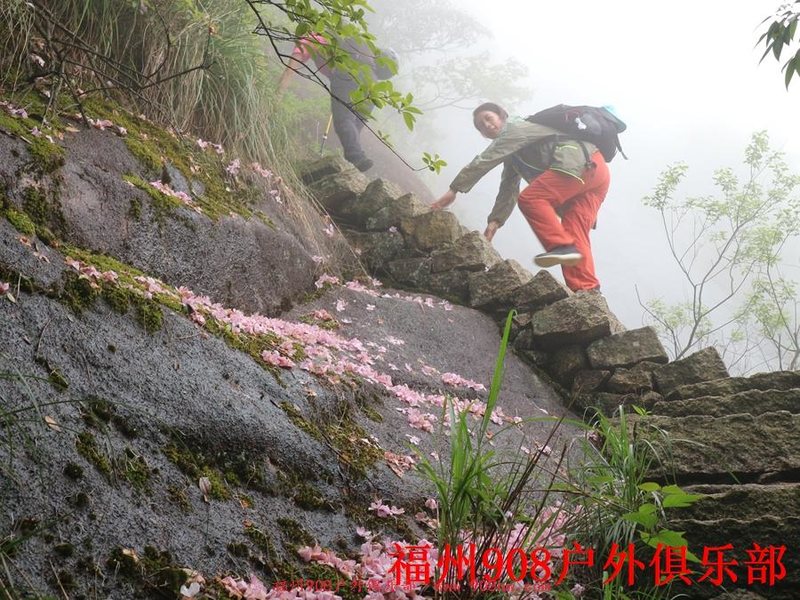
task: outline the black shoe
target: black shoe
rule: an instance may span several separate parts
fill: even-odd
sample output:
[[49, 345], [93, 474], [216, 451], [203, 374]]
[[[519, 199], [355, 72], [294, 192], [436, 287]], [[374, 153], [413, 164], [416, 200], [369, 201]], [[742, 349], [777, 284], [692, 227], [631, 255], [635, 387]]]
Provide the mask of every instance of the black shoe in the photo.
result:
[[574, 245], [558, 246], [547, 252], [537, 255], [533, 260], [537, 266], [545, 268], [557, 265], [570, 266], [575, 266], [583, 259], [583, 255], [578, 252]]
[[354, 165], [359, 171], [364, 172], [368, 170], [372, 167], [374, 163], [371, 159], [367, 158], [363, 158], [363, 159], [353, 162]]

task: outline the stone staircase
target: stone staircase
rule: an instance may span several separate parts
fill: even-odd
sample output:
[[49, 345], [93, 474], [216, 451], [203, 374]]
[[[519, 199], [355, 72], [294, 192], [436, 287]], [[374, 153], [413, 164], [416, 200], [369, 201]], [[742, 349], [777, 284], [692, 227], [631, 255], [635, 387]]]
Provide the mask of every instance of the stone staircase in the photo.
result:
[[[657, 449], [670, 459], [668, 468], [658, 466], [653, 475], [664, 480], [673, 478], [688, 491], [705, 494], [705, 498], [678, 513], [677, 529], [685, 530], [695, 555], [702, 556], [703, 547], [734, 546], [724, 554], [728, 560], [736, 560], [739, 564], [732, 568], [739, 580], [734, 584], [728, 580], [726, 586], [749, 589], [752, 598], [794, 599], [800, 597], [800, 557], [797, 546], [800, 541], [800, 372], [774, 372], [743, 378], [720, 378], [704, 382], [687, 383], [671, 390], [652, 406], [652, 415], [639, 419], [635, 425], [640, 436], [651, 441]], [[710, 585], [683, 590], [693, 598], [710, 598], [720, 591]], [[691, 365], [695, 357], [671, 363], [678, 368]], [[774, 566], [753, 564], [760, 558], [767, 560], [779, 559]], [[767, 551], [762, 557], [747, 552], [755, 549], [754, 543]], [[778, 561], [783, 565], [785, 576], [772, 582], [770, 576], [782, 574]]]
[[[395, 287], [433, 294], [485, 312], [502, 322], [510, 309], [517, 309], [512, 333], [514, 350], [560, 390], [575, 412], [591, 417], [590, 407], [610, 415], [620, 406], [637, 405], [649, 413], [632, 420], [638, 437], [651, 442], [669, 466], [653, 468], [653, 479], [673, 482], [706, 496], [689, 509], [681, 509], [678, 529], [685, 530], [692, 551], [701, 557], [704, 547], [734, 545], [728, 556], [738, 561], [735, 583], [729, 578], [720, 586], [697, 584], [678, 590], [690, 598], [800, 598], [800, 500], [800, 372], [779, 372], [732, 379], [715, 349], [707, 348], [671, 364], [654, 330], [648, 327], [625, 331], [599, 293], [572, 293], [544, 270], [533, 275], [514, 260], [503, 260], [479, 232], [466, 231], [451, 212], [430, 212], [424, 203], [392, 184], [377, 180], [371, 182], [339, 158], [325, 158], [309, 166], [302, 176], [326, 210], [332, 215], [368, 270]], [[774, 550], [786, 546], [781, 560], [786, 572], [772, 583], [758, 584], [762, 574], [748, 554], [754, 543]]]

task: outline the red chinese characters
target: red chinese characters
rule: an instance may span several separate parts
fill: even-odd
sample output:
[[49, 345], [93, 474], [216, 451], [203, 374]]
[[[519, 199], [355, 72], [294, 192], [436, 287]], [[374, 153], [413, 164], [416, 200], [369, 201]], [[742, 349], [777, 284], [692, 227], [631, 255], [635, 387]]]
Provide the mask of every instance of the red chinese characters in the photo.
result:
[[[407, 587], [434, 585], [437, 589], [467, 587], [485, 589], [499, 589], [503, 586], [519, 584], [539, 586], [539, 591], [552, 583], [559, 585], [566, 579], [571, 567], [595, 567], [595, 551], [574, 541], [572, 546], [563, 548], [557, 561], [548, 548], [538, 547], [528, 551], [516, 547], [506, 551], [495, 547], [479, 549], [474, 542], [454, 548], [446, 544], [438, 554], [434, 570], [430, 553], [432, 545], [413, 546], [396, 543], [391, 555], [395, 560], [391, 568], [395, 585]], [[687, 547], [658, 544], [647, 565], [636, 557], [634, 543], [622, 547], [614, 542], [602, 566], [606, 574], [602, 584], [606, 585], [618, 579], [624, 585], [631, 587], [646, 568], [650, 568], [655, 586], [663, 586], [678, 581], [687, 586], [703, 582], [718, 586], [737, 582], [744, 570], [746, 584], [773, 586], [787, 575], [783, 562], [787, 547], [770, 545], [763, 547], [755, 542], [746, 552], [749, 559], [741, 563], [732, 557], [734, 548], [732, 544], [704, 547], [700, 561], [691, 562]], [[558, 573], [553, 572], [556, 564], [561, 566]]]

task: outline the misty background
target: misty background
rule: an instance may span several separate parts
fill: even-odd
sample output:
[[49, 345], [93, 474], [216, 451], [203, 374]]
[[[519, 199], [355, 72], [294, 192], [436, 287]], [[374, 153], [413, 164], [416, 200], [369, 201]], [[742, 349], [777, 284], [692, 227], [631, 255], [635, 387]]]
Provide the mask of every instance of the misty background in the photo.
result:
[[[491, 60], [474, 62], [498, 74], [495, 84], [480, 86], [488, 74], [477, 71], [473, 97], [428, 112], [420, 120], [407, 151], [414, 160], [423, 150], [440, 154], [449, 163], [438, 176], [425, 177], [435, 198], [444, 193], [458, 171], [489, 144], [471, 125], [471, 109], [487, 99], [508, 107], [510, 113], [524, 116], [558, 103], [611, 105], [629, 127], [620, 137], [628, 161], [618, 155], [611, 164], [612, 183], [591, 239], [601, 288], [610, 306], [629, 329], [646, 323], [636, 292], [644, 301], [657, 298], [672, 302], [688, 299], [687, 285], [670, 254], [658, 212], [642, 205], [642, 198], [653, 191], [664, 168], [682, 161], [689, 166], [688, 176], [677, 190], [682, 197], [714, 194], [713, 171], [728, 166], [745, 178], [744, 153], [754, 131], [768, 130], [772, 149], [784, 151], [790, 170], [800, 171], [799, 81], [786, 90], [780, 64], [770, 55], [759, 65], [764, 45], [755, 46], [766, 27], [762, 22], [776, 13], [781, 1], [708, 0], [656, 3], [619, 0], [603, 3], [575, 0], [553, 3], [540, 2], [461, 0], [450, 5], [454, 22], [466, 15], [486, 31], [469, 40], [470, 27], [452, 22], [446, 13], [412, 14], [423, 2], [409, 0], [394, 4], [418, 29], [407, 34], [392, 26], [375, 28], [380, 40], [400, 46], [400, 84], [412, 83], [416, 99], [425, 108], [428, 97], [419, 81], [405, 80], [410, 71], [486, 52]], [[499, 166], [450, 208], [467, 228], [483, 231], [496, 194], [501, 170]], [[532, 257], [543, 250], [518, 209], [492, 241], [503, 257], [515, 259], [533, 272]], [[409, 52], [454, 26], [463, 28], [466, 45], [459, 47], [457, 38], [447, 51]], [[800, 281], [800, 252], [796, 246], [784, 250], [785, 274]], [[380, 13], [392, 10], [390, 3], [372, 2]], [[549, 271], [561, 280], [560, 268]]]

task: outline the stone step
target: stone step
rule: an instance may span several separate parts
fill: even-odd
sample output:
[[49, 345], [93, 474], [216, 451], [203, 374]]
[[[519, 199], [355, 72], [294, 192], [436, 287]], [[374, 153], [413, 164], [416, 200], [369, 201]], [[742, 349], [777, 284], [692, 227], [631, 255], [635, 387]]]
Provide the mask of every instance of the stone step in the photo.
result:
[[784, 390], [800, 388], [800, 371], [780, 371], [776, 372], [758, 374], [748, 377], [732, 377], [679, 386], [666, 395], [667, 399], [672, 400], [695, 398], [706, 396], [727, 396], [748, 390], [767, 390], [771, 389]]
[[730, 483], [753, 482], [768, 476], [774, 479], [784, 476], [792, 480], [800, 471], [800, 416], [784, 411], [756, 415], [740, 414], [719, 417], [698, 415], [684, 417], [652, 416], [631, 418], [638, 439], [650, 442], [664, 461], [668, 461], [665, 465], [655, 464], [650, 476], [666, 480], [673, 473], [679, 484], [700, 483]]
[[[741, 586], [738, 594], [728, 598], [772, 598], [783, 599], [796, 598], [796, 590], [800, 589], [800, 558], [794, 546], [800, 537], [800, 483], [763, 485], [755, 484], [686, 486], [685, 491], [706, 495], [686, 509], [674, 509], [670, 512], [671, 528], [684, 532], [692, 552], [702, 559], [703, 547], [732, 545], [733, 549], [724, 555], [739, 562], [732, 569], [738, 576], [737, 586]], [[763, 548], [784, 546], [786, 550], [780, 561], [786, 569], [786, 576], [772, 585], [747, 585], [748, 562], [753, 563], [747, 551], [754, 549], [754, 542]], [[693, 585], [689, 588], [679, 588], [672, 591], [687, 593], [692, 598], [718, 598], [719, 588]], [[743, 595], [746, 590], [759, 596]]]
[[750, 484], [703, 484], [683, 487], [686, 492], [705, 496], [690, 507], [683, 509], [676, 509], [674, 514], [680, 520], [695, 520], [704, 521], [724, 519], [728, 518], [749, 521], [768, 516], [778, 517], [791, 516], [800, 516], [800, 483], [794, 483]]
[[672, 416], [706, 415], [717, 417], [742, 413], [757, 414], [780, 411], [785, 411], [795, 414], [800, 414], [800, 389], [780, 390], [755, 390], [745, 391], [728, 396], [706, 396], [681, 400], [669, 400], [656, 402], [652, 409], [653, 414]]
[[[728, 596], [718, 596], [723, 589], [706, 583], [697, 583], [698, 578], [708, 570], [708, 566], [692, 565], [698, 574], [690, 578], [695, 582], [690, 586], [673, 586], [671, 593], [684, 594], [690, 599], [721, 598], [768, 598], [772, 600], [797, 600], [800, 587], [800, 557], [796, 550], [797, 541], [800, 537], [800, 516], [795, 515], [781, 518], [770, 516], [756, 518], [752, 521], [732, 518], [714, 520], [688, 521], [675, 523], [677, 530], [684, 531], [690, 550], [702, 560], [704, 548], [713, 548], [733, 545], [732, 549], [723, 552], [724, 561], [737, 561], [730, 568], [738, 579], [734, 584], [727, 576], [723, 582], [729, 593], [738, 588], [739, 593], [748, 592], [757, 596], [738, 595]], [[761, 555], [754, 543], [765, 552], [761, 559], [775, 564], [775, 575], [784, 574], [781, 579], [769, 580], [770, 568], [766, 562], [761, 567], [753, 563]], [[716, 553], [709, 553], [709, 565], [713, 564]], [[763, 574], [765, 583], [759, 583], [759, 578]], [[755, 578], [749, 583], [748, 576]]]

